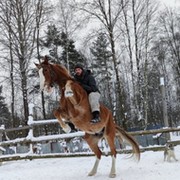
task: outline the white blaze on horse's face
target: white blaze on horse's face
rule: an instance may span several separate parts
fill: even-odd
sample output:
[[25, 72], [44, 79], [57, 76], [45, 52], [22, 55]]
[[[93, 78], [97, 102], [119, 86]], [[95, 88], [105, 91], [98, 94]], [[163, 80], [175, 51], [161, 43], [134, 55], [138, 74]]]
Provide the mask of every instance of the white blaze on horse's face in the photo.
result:
[[43, 73], [43, 68], [40, 68], [39, 71], [40, 83], [40, 87], [41, 91], [45, 90], [46, 91], [50, 94], [53, 92], [53, 88], [49, 85], [48, 84], [46, 81], [45, 77]]

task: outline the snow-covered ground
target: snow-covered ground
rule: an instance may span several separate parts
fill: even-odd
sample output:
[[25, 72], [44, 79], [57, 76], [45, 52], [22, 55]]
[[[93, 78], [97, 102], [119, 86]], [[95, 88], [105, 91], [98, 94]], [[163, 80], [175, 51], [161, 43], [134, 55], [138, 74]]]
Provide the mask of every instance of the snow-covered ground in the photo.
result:
[[[111, 179], [108, 177], [111, 166], [111, 157], [109, 156], [107, 157], [103, 156], [99, 165], [98, 171], [96, 175], [92, 177], [86, 176], [91, 169], [95, 161], [95, 157], [88, 156], [90, 157], [82, 157], [60, 158], [41, 159], [27, 160], [21, 160], [17, 161], [5, 162], [0, 166], [0, 180], [70, 180], [74, 179], [91, 180], [106, 180]], [[162, 151], [156, 152], [152, 152], [152, 151], [141, 153], [141, 159], [138, 164], [133, 158], [129, 158], [127, 154], [117, 154], [117, 161], [116, 168], [117, 176], [113, 179], [124, 180], [180, 180], [180, 146], [176, 146], [175, 151], [176, 157], [179, 161], [172, 160], [171, 162], [164, 161], [163, 153]], [[180, 136], [176, 136], [178, 137], [174, 137], [174, 140], [180, 138]]]
[[[101, 180], [105, 180], [109, 179], [108, 175], [110, 170], [111, 164], [111, 157], [109, 156], [107, 157], [103, 156], [99, 165], [98, 171], [96, 175], [92, 177], [86, 176], [91, 169], [94, 163], [95, 158], [93, 157], [56, 158], [48, 159], [25, 160], [16, 161], [10, 162], [4, 162], [2, 166], [0, 166], [0, 180], [62, 180], [68, 180], [77, 179], [88, 180], [92, 179]], [[117, 167], [116, 165], [117, 172], [117, 176], [113, 179], [124, 180], [179, 180], [180, 178], [180, 146], [176, 146], [175, 149], [176, 156], [179, 161], [164, 162], [163, 157], [163, 152], [145, 152], [141, 154], [141, 159], [138, 164], [133, 158], [128, 158], [128, 155], [122, 154], [117, 156]]]

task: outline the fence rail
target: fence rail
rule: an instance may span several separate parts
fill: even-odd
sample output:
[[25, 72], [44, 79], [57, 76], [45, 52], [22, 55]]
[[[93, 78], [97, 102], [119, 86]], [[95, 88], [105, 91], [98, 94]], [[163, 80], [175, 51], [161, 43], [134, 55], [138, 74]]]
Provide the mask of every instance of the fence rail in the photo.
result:
[[10, 132], [24, 130], [32, 128], [29, 126], [24, 126], [22, 127], [18, 127], [9, 129], [5, 129], [2, 131], [6, 132]]
[[79, 132], [66, 134], [50, 135], [44, 136], [34, 137], [30, 137], [28, 136], [24, 138], [20, 138], [13, 140], [6, 141], [0, 142], [0, 146], [10, 146], [20, 144], [18, 143], [23, 144], [32, 143], [32, 144], [44, 141], [50, 141], [55, 140], [66, 139], [70, 139], [76, 137], [83, 137], [85, 133], [81, 131]]
[[[85, 133], [81, 131], [78, 132], [66, 134], [51, 135], [43, 136], [36, 137], [29, 135], [28, 136], [24, 138], [20, 138], [13, 140], [6, 141], [0, 142], [0, 146], [4, 146], [15, 145], [19, 143], [23, 144], [28, 143], [35, 143], [43, 141], [59, 140], [62, 139], [69, 139], [75, 137], [83, 137]], [[167, 128], [163, 129], [149, 130], [141, 131], [129, 132], [132, 136], [141, 135], [156, 134], [161, 133], [165, 133], [176, 132], [180, 131], [180, 130], [179, 126], [178, 128]], [[40, 122], [36, 121], [33, 122], [36, 122], [32, 124], [33, 126], [42, 125]], [[29, 126], [26, 126], [26, 129], [32, 130], [33, 127]], [[21, 130], [24, 128], [13, 128], [13, 129], [17, 130]], [[7, 132], [12, 131], [10, 129], [7, 131], [6, 129], [5, 132]], [[48, 124], [50, 124], [51, 119], [50, 121], [49, 119]], [[52, 120], [52, 123], [56, 122], [54, 121], [56, 120]], [[170, 141], [175, 144], [177, 143], [172, 141]], [[42, 123], [45, 124], [46, 120]], [[28, 127], [30, 128], [27, 128]]]
[[[58, 120], [54, 119], [48, 120], [34, 121], [32, 115], [29, 118], [28, 122], [28, 126], [9, 129], [0, 128], [0, 137], [2, 137], [2, 133], [5, 132], [19, 131], [20, 130], [29, 129], [29, 131], [28, 136], [24, 138], [20, 138], [13, 140], [6, 141], [0, 142], [0, 146], [4, 147], [11, 146], [15, 146], [18, 144], [24, 144], [29, 145], [29, 146], [30, 151], [26, 154], [20, 155], [15, 154], [11, 156], [0, 156], [0, 161], [6, 161], [22, 159], [46, 158], [51, 157], [62, 157], [73, 156], [71, 157], [78, 156], [88, 156], [93, 154], [91, 153], [85, 153], [87, 154], [81, 153], [75, 153], [61, 154], [63, 153], [55, 154], [51, 154], [41, 155], [33, 154], [33, 144], [41, 142], [45, 142], [50, 141], [68, 139], [72, 139], [75, 137], [83, 137], [85, 133], [81, 131], [73, 133], [65, 134], [51, 135], [35, 137], [33, 135], [33, 130], [35, 126], [37, 126], [47, 124], [58, 123]], [[151, 130], [140, 131], [130, 132], [128, 133], [134, 136], [141, 136], [153, 134], [154, 135], [173, 132], [180, 132], [180, 127], [176, 127], [178, 128], [166, 128]], [[150, 150], [153, 151], [157, 151], [164, 150], [165, 146], [163, 145], [159, 145], [161, 146], [147, 147], [142, 147], [140, 148], [142, 152]], [[117, 151], [119, 153], [131, 153], [131, 150], [122, 149]], [[172, 141], [170, 140], [166, 142], [171, 143], [175, 145], [179, 145], [180, 141]], [[32, 112], [32, 111], [33, 110], [29, 111]]]
[[152, 134], [163, 133], [176, 132], [180, 131], [180, 127], [174, 128], [176, 127], [172, 128], [164, 128], [152, 130], [147, 130], [139, 131], [129, 132], [130, 134], [134, 136], [137, 135], [143, 135]]

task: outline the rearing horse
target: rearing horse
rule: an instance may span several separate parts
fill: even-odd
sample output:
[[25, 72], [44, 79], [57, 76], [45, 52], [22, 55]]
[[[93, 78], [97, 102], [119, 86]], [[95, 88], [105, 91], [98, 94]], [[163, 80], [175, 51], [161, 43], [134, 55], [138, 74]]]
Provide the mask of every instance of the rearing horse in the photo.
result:
[[133, 154], [135, 154], [138, 160], [140, 159], [140, 150], [138, 144], [134, 139], [134, 138], [121, 128], [115, 124], [111, 111], [102, 104], [100, 106], [100, 117], [101, 121], [94, 124], [90, 123], [92, 116], [88, 99], [88, 96], [86, 92], [81, 86], [80, 84], [73, 79], [65, 67], [61, 65], [48, 63], [48, 59], [45, 55], [44, 61], [36, 65], [39, 70], [40, 82], [40, 86], [41, 90], [45, 90], [49, 92], [51, 91], [53, 85], [56, 84], [58, 85], [61, 92], [60, 105], [58, 109], [54, 113], [55, 117], [58, 119], [61, 126], [66, 133], [70, 132], [70, 128], [64, 120], [72, 122], [77, 128], [85, 132], [84, 138], [96, 156], [96, 160], [94, 165], [92, 169], [88, 175], [91, 176], [96, 174], [99, 162], [101, 158], [102, 153], [98, 146], [99, 139], [105, 138], [109, 145], [111, 153], [112, 159], [112, 163], [110, 172], [109, 177], [115, 177], [116, 175], [115, 165], [116, 161], [116, 150], [114, 142], [116, 136], [120, 138], [120, 140], [125, 140], [132, 146]]

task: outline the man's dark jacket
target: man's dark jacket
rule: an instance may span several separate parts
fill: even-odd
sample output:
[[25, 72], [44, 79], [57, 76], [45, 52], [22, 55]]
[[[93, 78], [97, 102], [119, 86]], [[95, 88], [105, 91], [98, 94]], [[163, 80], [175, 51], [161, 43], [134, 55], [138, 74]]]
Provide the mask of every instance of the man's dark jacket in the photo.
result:
[[75, 75], [74, 77], [76, 81], [77, 80], [86, 91], [89, 95], [91, 92], [99, 92], [98, 88], [97, 87], [96, 82], [94, 78], [91, 74], [91, 71], [89, 70], [83, 70], [82, 75], [80, 76]]

